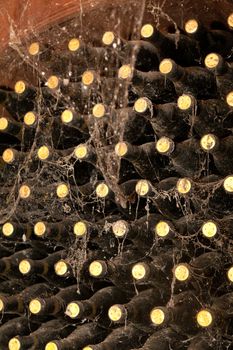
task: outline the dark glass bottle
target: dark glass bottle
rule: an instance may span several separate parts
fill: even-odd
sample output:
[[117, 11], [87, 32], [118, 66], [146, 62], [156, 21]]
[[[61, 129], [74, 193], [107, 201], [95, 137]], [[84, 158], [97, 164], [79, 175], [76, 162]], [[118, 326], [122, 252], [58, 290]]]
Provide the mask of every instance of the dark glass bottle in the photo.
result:
[[129, 289], [131, 288], [133, 283], [133, 279], [131, 275], [131, 270], [134, 264], [134, 262], [139, 260], [145, 254], [137, 249], [133, 248], [124, 252], [121, 256], [117, 256], [113, 258], [115, 259], [109, 260], [93, 260], [90, 264], [88, 269], [91, 276], [98, 279], [103, 278], [112, 281], [116, 285]]
[[134, 280], [137, 284], [146, 284], [154, 286], [165, 293], [169, 293], [169, 285], [172, 279], [172, 269], [174, 262], [174, 255], [177, 253], [168, 250], [166, 253], [162, 253], [150, 259], [145, 259], [133, 265], [131, 272]]
[[115, 151], [116, 155], [127, 160], [132, 163], [135, 169], [141, 177], [149, 179], [147, 180], [155, 181], [159, 179], [164, 176], [162, 169], [163, 169], [165, 164], [163, 164], [162, 158], [157, 152], [155, 147], [155, 143], [153, 142], [146, 143], [140, 146], [132, 145], [126, 142], [119, 142], [115, 147]]
[[196, 314], [201, 305], [198, 299], [192, 291], [187, 291], [173, 296], [172, 305], [167, 305], [166, 307], [162, 306], [155, 306], [151, 311], [150, 316], [152, 324], [156, 326], [160, 326], [171, 325], [175, 330], [180, 331], [186, 334], [196, 333], [198, 330], [195, 320]]
[[132, 325], [128, 325], [128, 326], [119, 327], [119, 328], [113, 330], [105, 339], [105, 340], [100, 343], [93, 345], [89, 345], [83, 348], [83, 350], [105, 350], [109, 349], [116, 350], [119, 348], [119, 344], [126, 350], [132, 349], [133, 346], [137, 347], [141, 345], [146, 337], [146, 333], [141, 330], [140, 330]]
[[144, 24], [141, 29], [141, 37], [145, 40], [147, 40], [155, 45], [159, 53], [160, 60], [166, 57], [170, 57], [176, 61], [180, 64], [187, 66], [189, 66], [197, 63], [200, 57], [200, 54], [197, 42], [191, 39], [187, 36], [179, 32], [174, 34], [168, 33], [163, 33], [156, 28], [154, 28], [152, 24]]
[[195, 131], [199, 136], [203, 136], [204, 134], [211, 133], [215, 134], [217, 136], [222, 137], [230, 135], [230, 130], [233, 126], [232, 118], [233, 114], [232, 107], [231, 109], [230, 102], [231, 98], [229, 94], [229, 102], [222, 100], [218, 99], [196, 100], [191, 95], [190, 97], [193, 101], [194, 108], [192, 117], [191, 122]]
[[139, 245], [138, 248], [141, 249], [151, 247], [155, 238], [156, 224], [164, 218], [158, 214], [148, 214], [134, 221], [129, 222], [124, 220], [118, 220], [112, 223], [112, 231], [115, 236], [120, 239], [124, 239], [126, 238]]
[[17, 267], [20, 261], [24, 259], [32, 258], [33, 259], [42, 258], [46, 256], [48, 252], [35, 249], [31, 248], [27, 248], [19, 251], [7, 257], [3, 257], [0, 261], [0, 274], [3, 275], [15, 277], [19, 276], [17, 272]]
[[216, 29], [211, 29], [207, 28], [196, 19], [190, 19], [185, 23], [184, 27], [187, 34], [192, 38], [197, 39], [202, 55], [206, 55], [208, 53], [213, 52], [217, 52], [225, 57], [229, 55], [231, 51], [233, 44], [233, 39], [232, 35], [229, 31]]
[[211, 71], [213, 71], [216, 77], [217, 85], [220, 96], [224, 98], [232, 91], [233, 91], [233, 85], [232, 81], [233, 75], [233, 65], [225, 61], [223, 57], [220, 55], [215, 53], [211, 53], [205, 57], [205, 66]]
[[57, 316], [62, 315], [65, 311], [67, 304], [74, 300], [78, 298], [81, 300], [85, 298], [86, 296], [90, 295], [90, 290], [82, 285], [73, 285], [62, 289], [56, 294], [47, 298], [37, 297], [31, 300], [29, 304], [29, 309], [32, 314], [38, 316], [45, 315], [53, 315]]
[[174, 83], [177, 95], [180, 95], [184, 93], [189, 93], [193, 94], [196, 98], [201, 99], [208, 99], [217, 97], [217, 86], [214, 74], [205, 68], [201, 67], [182, 67], [177, 64], [171, 59], [168, 58], [161, 61], [159, 68], [160, 72]]
[[91, 342], [97, 343], [103, 341], [107, 334], [108, 334], [108, 330], [100, 327], [95, 322], [91, 322], [86, 324], [77, 326], [77, 328], [65, 338], [57, 340], [53, 340], [46, 344], [45, 349], [46, 350], [54, 349], [59, 350], [76, 350], [77, 348], [81, 349], [82, 348]]
[[158, 52], [155, 46], [147, 41], [139, 40], [130, 40], [128, 41], [121, 38], [114, 33], [110, 31], [104, 33], [102, 38], [102, 42], [107, 48], [111, 49], [110, 53], [114, 52], [118, 53], [121, 64], [127, 61], [131, 55], [135, 55], [136, 62], [135, 63], [135, 68], [142, 71], [158, 70], [159, 61]]
[[125, 292], [114, 286], [109, 286], [111, 287], [106, 287], [97, 291], [93, 296], [88, 299], [80, 301], [79, 300], [69, 303], [66, 309], [66, 314], [73, 319], [77, 318], [80, 319], [92, 319], [99, 315], [105, 314], [110, 306], [115, 302], [127, 301], [129, 297]]
[[34, 109], [34, 104], [33, 97], [35, 97], [35, 92], [33, 89], [27, 88], [26, 82], [22, 81], [18, 81], [15, 85], [15, 91], [9, 90], [11, 89], [6, 89], [2, 88], [0, 91], [0, 102], [6, 109], [10, 115], [14, 118], [16, 117], [18, 120], [28, 112]]
[[2, 325], [1, 324], [0, 331], [0, 340], [1, 346], [5, 349], [7, 349], [8, 343], [11, 338], [17, 335], [21, 336], [29, 334], [30, 332], [35, 330], [39, 325], [39, 323], [29, 321], [27, 316], [19, 316], [21, 317], [16, 317], [8, 321]]
[[[171, 348], [175, 350], [183, 350], [183, 341], [182, 343], [183, 338], [181, 335], [171, 328], [165, 328], [154, 332], [152, 335], [150, 335], [142, 347], [141, 347], [137, 350], [152, 350], [156, 349], [165, 350], [170, 350]], [[132, 349], [135, 350], [137, 349]]]
[[137, 99], [134, 105], [134, 109], [137, 114], [142, 116], [148, 120], [151, 124], [156, 135], [160, 137], [165, 136], [169, 137], [173, 139], [181, 140], [186, 138], [189, 134], [190, 126], [189, 118], [192, 114], [193, 106], [191, 99], [187, 96], [182, 98], [178, 98], [177, 103], [174, 102], [157, 105], [159, 104], [153, 104], [149, 99], [144, 97]]
[[51, 340], [58, 336], [65, 337], [73, 330], [73, 326], [66, 324], [66, 322], [58, 319], [54, 319], [44, 323], [36, 330], [28, 335], [23, 336], [17, 336], [9, 340], [8, 346], [9, 350], [22, 349], [29, 349], [36, 346], [38, 350], [39, 349], [43, 349], [46, 344]]
[[156, 144], [156, 148], [159, 153], [165, 156], [168, 156], [171, 160], [172, 165], [177, 172], [182, 176], [193, 177], [199, 178], [201, 174], [201, 166], [204, 159], [202, 159], [198, 140], [194, 138], [190, 138], [180, 143], [176, 143], [171, 139], [167, 137], [161, 137]]
[[206, 287], [208, 285], [210, 289], [214, 279], [218, 278], [219, 279], [221, 275], [224, 261], [224, 257], [221, 253], [213, 252], [204, 253], [193, 259], [188, 263], [180, 263], [174, 266], [173, 272], [175, 280], [180, 284], [185, 283], [189, 285], [193, 284], [193, 286], [199, 290], [199, 294], [203, 293], [202, 292], [201, 285]]
[[150, 99], [154, 103], [161, 103], [172, 102], [176, 96], [175, 88], [172, 82], [168, 78], [165, 82], [163, 75], [159, 72], [155, 71], [145, 72], [133, 69], [132, 65], [126, 64], [121, 66], [118, 72], [118, 76], [122, 81], [131, 82], [136, 93], [140, 96], [144, 96]]
[[42, 296], [44, 295], [47, 296], [52, 294], [53, 292], [50, 286], [45, 285], [47, 284], [41, 283], [37, 283], [22, 290], [19, 294], [11, 295], [2, 295], [0, 299], [0, 306], [1, 312], [8, 313], [24, 314], [27, 308], [27, 305], [30, 299], [31, 299], [39, 294]]
[[233, 296], [232, 292], [221, 295], [223, 296], [213, 298], [210, 302], [211, 306], [199, 308], [199, 310], [197, 314], [196, 315], [196, 321], [199, 327], [206, 329], [212, 328], [223, 329], [221, 330], [227, 329], [227, 322], [232, 316], [233, 308], [232, 310], [233, 300]]
[[144, 328], [150, 324], [150, 319], [149, 314], [154, 305], [159, 305], [166, 302], [167, 300], [166, 296], [162, 292], [157, 289], [148, 289], [143, 291], [136, 295], [126, 304], [116, 304], [111, 306], [108, 311], [108, 316], [112, 322], [120, 324], [124, 324], [127, 322], [131, 322], [134, 324], [140, 325]]
[[233, 136], [230, 135], [222, 139], [219, 139], [216, 135], [212, 134], [206, 134], [201, 138], [200, 143], [201, 146], [204, 151], [210, 153], [214, 159], [214, 163], [218, 171], [223, 175], [228, 175], [232, 173], [233, 171], [232, 161], [231, 157], [233, 150]]

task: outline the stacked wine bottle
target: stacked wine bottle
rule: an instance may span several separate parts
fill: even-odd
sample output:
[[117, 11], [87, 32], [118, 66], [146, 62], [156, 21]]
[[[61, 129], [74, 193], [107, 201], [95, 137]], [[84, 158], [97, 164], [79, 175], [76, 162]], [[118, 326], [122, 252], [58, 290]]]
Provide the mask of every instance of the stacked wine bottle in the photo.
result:
[[232, 242], [233, 212], [233, 13], [218, 28], [206, 27], [195, 19], [187, 19], [184, 27], [173, 33], [166, 33], [157, 29], [156, 23], [143, 23], [140, 30], [140, 40], [129, 40], [110, 30], [99, 34], [99, 47], [85, 41], [77, 34], [73, 37], [64, 37], [62, 43], [55, 48], [37, 40], [24, 47], [24, 61], [34, 67], [37, 75], [34, 83], [24, 80], [15, 81], [14, 90], [1, 85], [0, 98], [2, 113], [0, 120], [1, 181], [0, 198], [1, 225], [0, 230], [0, 350], [125, 350], [129, 349], [154, 350], [224, 350], [231, 349], [233, 338], [233, 246]]

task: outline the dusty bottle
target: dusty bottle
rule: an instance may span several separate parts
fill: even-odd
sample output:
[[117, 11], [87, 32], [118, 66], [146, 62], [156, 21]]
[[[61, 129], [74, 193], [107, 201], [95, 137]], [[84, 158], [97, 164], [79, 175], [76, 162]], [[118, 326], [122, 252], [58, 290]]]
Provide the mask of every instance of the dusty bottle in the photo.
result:
[[122, 256], [118, 256], [111, 260], [94, 260], [90, 263], [88, 268], [90, 276], [97, 278], [103, 278], [111, 281], [115, 284], [120, 286], [124, 286], [124, 288], [130, 288], [133, 282], [133, 279], [131, 275], [131, 270], [134, 264], [134, 260], [138, 260], [145, 254], [135, 249], [127, 250]]
[[90, 295], [90, 290], [81, 285], [77, 286], [78, 285], [73, 285], [66, 288], [61, 289], [58, 293], [54, 295], [47, 298], [37, 297], [31, 300], [29, 304], [29, 309], [32, 314], [37, 316], [46, 315], [53, 315], [57, 316], [64, 313], [66, 307], [68, 303], [69, 303], [73, 300], [80, 298], [80, 300], [84, 299], [88, 295]]
[[46, 344], [45, 349], [46, 350], [54, 349], [55, 350], [75, 350], [78, 348], [80, 349], [85, 346], [91, 342], [93, 342], [97, 343], [103, 341], [106, 336], [109, 332], [107, 330], [98, 326], [95, 322], [91, 322], [86, 324], [77, 326], [77, 328], [65, 338], [56, 340], [53, 340]]
[[32, 228], [29, 224], [25, 224], [9, 221], [7, 222], [6, 222], [1, 226], [0, 231], [4, 237], [5, 238], [12, 240], [19, 240], [17, 241], [23, 240], [27, 240], [31, 237], [32, 233]]
[[228, 320], [232, 317], [233, 307], [232, 309], [233, 303], [233, 296], [232, 292], [223, 295], [219, 297], [216, 297], [211, 300], [211, 306], [209, 307], [204, 308], [200, 308], [197, 314], [196, 315], [196, 322], [199, 327], [206, 329], [213, 327], [221, 328], [223, 329], [228, 326], [227, 325], [227, 320]]
[[15, 85], [14, 91], [7, 89], [1, 89], [0, 92], [0, 102], [4, 105], [6, 109], [12, 117], [18, 116], [18, 119], [26, 113], [34, 109], [34, 104], [33, 97], [35, 97], [35, 91], [29, 89], [24, 81], [18, 81]]
[[222, 137], [230, 135], [230, 130], [233, 126], [232, 118], [233, 112], [230, 103], [232, 98], [230, 93], [229, 95], [229, 102], [227, 99], [223, 100], [217, 99], [195, 100], [194, 96], [190, 95], [183, 95], [187, 99], [191, 99], [193, 107], [193, 112], [191, 117], [190, 122], [193, 128], [198, 135], [201, 136], [208, 133], [212, 133], [217, 136]]
[[108, 287], [98, 290], [93, 296], [88, 299], [80, 301], [74, 301], [68, 304], [66, 310], [66, 315], [74, 319], [76, 318], [81, 319], [85, 318], [92, 319], [96, 317], [97, 315], [104, 314], [113, 303], [124, 300], [125, 302], [128, 298], [127, 295], [121, 290], [114, 286], [115, 287]]
[[[152, 184], [147, 180], [139, 180], [136, 185], [135, 190], [137, 194], [141, 197], [146, 197], [151, 199], [158, 210], [162, 215], [168, 216], [172, 219], [177, 219], [187, 214], [183, 209], [183, 205], [189, 197], [193, 184], [193, 182], [188, 178], [169, 177], [157, 183]], [[191, 214], [192, 207], [190, 207], [189, 209]], [[180, 196], [179, 201], [177, 195]], [[195, 203], [196, 201], [194, 197]]]
[[121, 142], [117, 143], [115, 147], [115, 151], [116, 155], [127, 160], [131, 162], [138, 174], [144, 178], [148, 178], [148, 180], [155, 181], [159, 179], [160, 177], [164, 175], [161, 170], [164, 166], [161, 156], [156, 151], [155, 144], [154, 142], [146, 143], [140, 146], [132, 145], [126, 142]]
[[176, 92], [179, 95], [186, 93], [190, 93], [194, 95], [198, 99], [208, 99], [217, 97], [217, 86], [214, 74], [205, 68], [201, 67], [182, 67], [177, 64], [171, 59], [168, 58], [161, 61], [159, 68], [161, 74], [162, 74], [173, 82], [175, 86]]
[[233, 136], [230, 135], [222, 139], [219, 139], [216, 135], [212, 134], [207, 134], [202, 137], [200, 141], [200, 145], [204, 151], [210, 153], [214, 159], [214, 163], [220, 174], [224, 175], [228, 175], [232, 173], [233, 169], [231, 159], [232, 161], [231, 157], [233, 149]]
[[60, 251], [56, 252], [41, 260], [24, 259], [20, 261], [18, 268], [21, 274], [26, 277], [31, 276], [40, 276], [49, 282], [51, 282], [55, 285], [59, 287], [64, 287], [73, 283], [75, 283], [75, 279], [73, 275], [73, 272], [70, 265], [62, 258], [66, 258], [66, 253], [65, 249]]
[[150, 322], [149, 314], [154, 305], [159, 305], [166, 302], [166, 296], [162, 295], [160, 291], [156, 289], [148, 289], [143, 291], [136, 295], [126, 304], [116, 304], [111, 306], [108, 311], [108, 316], [112, 322], [120, 324], [124, 324], [127, 322], [131, 322], [134, 324], [139, 324], [143, 326], [147, 326]]
[[192, 38], [197, 39], [202, 54], [204, 55], [211, 52], [217, 52], [225, 57], [229, 55], [231, 51], [233, 45], [233, 41], [232, 34], [226, 30], [212, 29], [206, 28], [203, 24], [199, 23], [197, 19], [193, 18], [186, 21], [184, 27], [187, 34]]
[[148, 248], [152, 245], [155, 237], [156, 226], [159, 221], [163, 219], [162, 215], [156, 214], [149, 214], [142, 217], [134, 221], [130, 222], [123, 220], [118, 220], [112, 223], [112, 231], [114, 235], [118, 238], [124, 239], [126, 238], [130, 240], [135, 243], [140, 243], [139, 249], [143, 248], [144, 246]]
[[139, 348], [139, 350], [153, 350], [159, 348], [157, 349], [164, 350], [170, 350], [171, 348], [175, 350], [182, 350], [183, 348], [183, 342], [182, 344], [183, 337], [179, 334], [175, 332], [176, 331], [171, 328], [165, 328], [155, 332], [151, 335], [148, 338], [142, 347]]
[[134, 280], [137, 284], [148, 284], [154, 286], [160, 290], [168, 291], [169, 290], [168, 286], [171, 281], [172, 277], [172, 268], [174, 264], [174, 257], [175, 251], [172, 250], [165, 253], [162, 253], [150, 259], [145, 259], [133, 265], [131, 272], [132, 276]]
[[172, 138], [176, 138], [178, 140], [186, 138], [188, 136], [190, 128], [189, 118], [192, 113], [193, 107], [192, 100], [187, 97], [178, 97], [177, 103], [174, 102], [157, 105], [159, 104], [153, 104], [148, 98], [142, 97], [137, 99], [134, 105], [134, 109], [137, 114], [141, 115], [148, 120], [151, 124], [156, 135], [160, 137], [165, 136]]
[[125, 350], [129, 350], [130, 349], [134, 346], [136, 347], [140, 345], [143, 341], [146, 335], [146, 333], [131, 325], [127, 325], [129, 326], [124, 326], [113, 330], [102, 342], [94, 345], [89, 345], [83, 348], [83, 350], [110, 350], [108, 349], [116, 350], [119, 348], [119, 344], [121, 344]]
[[109, 31], [104, 33], [102, 39], [102, 43], [106, 46], [104, 47], [110, 48], [112, 52], [116, 51], [118, 53], [121, 63], [123, 63], [127, 61], [131, 55], [135, 55], [136, 62], [135, 63], [135, 68], [139, 70], [144, 71], [157, 70], [159, 63], [158, 52], [155, 46], [147, 41], [139, 40], [130, 40], [128, 41], [123, 39], [118, 36], [113, 32]]
[[3, 257], [0, 261], [0, 274], [10, 276], [16, 277], [17, 275], [17, 270], [16, 270], [19, 263], [22, 259], [33, 258], [31, 259], [41, 258], [45, 257], [47, 254], [45, 251], [43, 252], [37, 249], [37, 250], [32, 248], [28, 248], [19, 251], [10, 256], [6, 257]]
[[145, 40], [147, 40], [155, 45], [159, 53], [160, 60], [166, 57], [170, 57], [176, 61], [180, 64], [187, 66], [194, 64], [199, 60], [200, 56], [198, 45], [196, 41], [191, 39], [187, 36], [178, 32], [174, 34], [168, 33], [163, 33], [157, 29], [152, 26], [154, 25], [148, 24], [144, 24], [141, 29], [141, 37]]
[[11, 338], [8, 344], [9, 350], [14, 350], [29, 349], [36, 346], [38, 350], [39, 349], [43, 349], [46, 344], [51, 340], [59, 336], [64, 337], [68, 335], [74, 328], [70, 325], [66, 324], [66, 322], [62, 320], [57, 319], [53, 319], [42, 324], [37, 330], [33, 332], [28, 335], [22, 336], [18, 336]]
[[1, 325], [0, 330], [0, 340], [1, 346], [7, 349], [7, 347], [9, 340], [13, 337], [17, 335], [22, 336], [30, 333], [30, 332], [35, 330], [39, 325], [39, 323], [33, 322], [29, 322], [28, 318], [25, 316], [21, 316], [12, 319]]
[[197, 312], [200, 307], [200, 302], [195, 295], [191, 291], [187, 291], [173, 296], [173, 302], [171, 306], [156, 306], [151, 310], [150, 314], [151, 322], [156, 326], [172, 325], [174, 330], [181, 331], [187, 334], [191, 334], [197, 332], [197, 327], [195, 321], [195, 316]]
[[204, 253], [190, 261], [189, 263], [180, 263], [174, 266], [173, 272], [175, 280], [180, 284], [185, 283], [189, 285], [193, 285], [195, 288], [200, 289], [200, 293], [202, 292], [200, 284], [211, 287], [214, 278], [218, 278], [221, 276], [221, 272], [223, 267], [223, 258], [222, 254], [214, 252], [208, 252]]
[[52, 291], [50, 287], [43, 283], [39, 283], [33, 285], [26, 288], [18, 294], [12, 295], [1, 295], [0, 302], [0, 308], [1, 312], [8, 313], [15, 313], [22, 314], [26, 311], [27, 305], [30, 299], [38, 295], [39, 294], [47, 296], [52, 293]]
[[224, 99], [232, 90], [233, 92], [233, 85], [232, 81], [233, 75], [233, 65], [225, 61], [223, 57], [220, 55], [215, 53], [211, 53], [205, 57], [205, 65], [209, 70], [213, 71], [216, 76], [217, 86], [220, 94]]
[[172, 82], [167, 79], [166, 83], [163, 76], [160, 72], [154, 71], [147, 72], [143, 72], [136, 70], [129, 64], [124, 64], [126, 65], [121, 66], [118, 72], [118, 76], [122, 81], [131, 82], [132, 86], [133, 86], [135, 91], [138, 95], [142, 95], [150, 99], [154, 103], [161, 103], [172, 102], [176, 96], [175, 88]]
[[191, 138], [179, 143], [176, 143], [171, 139], [167, 137], [161, 137], [156, 143], [156, 148], [159, 153], [165, 156], [168, 156], [171, 161], [172, 165], [177, 172], [182, 176], [193, 177], [200, 177], [201, 167], [203, 160], [201, 156], [201, 152], [198, 140]]

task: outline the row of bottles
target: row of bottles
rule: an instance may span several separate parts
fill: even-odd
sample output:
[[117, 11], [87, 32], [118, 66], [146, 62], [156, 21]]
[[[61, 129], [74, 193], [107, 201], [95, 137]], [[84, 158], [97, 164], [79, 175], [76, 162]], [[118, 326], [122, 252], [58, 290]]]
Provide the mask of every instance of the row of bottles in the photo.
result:
[[231, 54], [233, 42], [233, 16], [231, 13], [220, 28], [209, 28], [191, 17], [174, 33], [166, 33], [157, 29], [156, 23], [144, 23], [140, 29], [140, 40], [126, 40], [114, 31], [107, 31], [99, 36], [99, 45], [92, 46], [76, 34], [60, 45], [53, 45], [37, 40], [24, 47], [25, 59], [38, 73], [36, 86], [22, 77], [12, 89], [0, 87], [0, 100], [4, 112], [0, 119], [0, 305], [1, 318], [0, 333], [0, 348], [4, 350], [128, 350], [170, 350], [226, 350], [231, 348], [233, 263], [231, 238], [233, 201], [232, 130], [233, 104], [233, 71]]

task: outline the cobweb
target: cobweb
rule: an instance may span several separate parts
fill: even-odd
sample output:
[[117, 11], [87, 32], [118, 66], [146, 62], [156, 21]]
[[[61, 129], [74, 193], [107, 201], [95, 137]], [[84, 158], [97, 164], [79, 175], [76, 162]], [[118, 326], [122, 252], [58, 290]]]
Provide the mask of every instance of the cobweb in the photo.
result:
[[[177, 208], [188, 221], [195, 216], [196, 208], [201, 213], [200, 220], [204, 219], [209, 211], [208, 203], [221, 184], [217, 181], [214, 187], [207, 183], [187, 197], [178, 196], [176, 191], [158, 191], [154, 183], [154, 197], [145, 199], [134, 195], [126, 196], [120, 184], [133, 178], [142, 178], [128, 162], [120, 159], [114, 152], [114, 146], [120, 141], [124, 140], [129, 125], [133, 129], [134, 125], [130, 120], [129, 110], [139, 95], [133, 90], [130, 79], [125, 82], [118, 79], [117, 72], [121, 65], [126, 64], [135, 67], [137, 56], [137, 46], [122, 59], [122, 44], [116, 40], [112, 46], [107, 49], [103, 59], [89, 58], [82, 49], [77, 55], [68, 51], [67, 44], [70, 39], [76, 38], [92, 47], [99, 47], [104, 30], [94, 33], [86, 31], [89, 24], [84, 24], [85, 16], [79, 15], [63, 23], [54, 25], [43, 33], [37, 33], [31, 27], [28, 39], [22, 40], [12, 21], [9, 47], [11, 60], [9, 72], [16, 64], [26, 77], [25, 81], [33, 93], [27, 102], [39, 118], [35, 129], [30, 135], [25, 127], [19, 139], [3, 137], [1, 144], [2, 149], [8, 146], [25, 153], [25, 157], [17, 165], [5, 166], [1, 174], [2, 194], [0, 200], [0, 224], [11, 221], [33, 225], [36, 221], [43, 221], [48, 223], [84, 220], [89, 223], [90, 231], [83, 239], [68, 240], [68, 260], [79, 282], [81, 269], [89, 257], [89, 247], [95, 246], [92, 240], [92, 233], [109, 241], [109, 249], [107, 253], [103, 250], [102, 258], [112, 258], [123, 253], [129, 245], [129, 241], [119, 241], [111, 236], [111, 225], [113, 218], [125, 219], [133, 222], [141, 214], [158, 213], [158, 201], [176, 202]], [[145, 0], [135, 9], [129, 7], [112, 10], [109, 15], [111, 24], [105, 30], [110, 30], [125, 40], [138, 40], [145, 10]], [[179, 243], [180, 253], [174, 252], [174, 264], [178, 263], [185, 255], [192, 259], [196, 250], [221, 252], [230, 256], [232, 252], [232, 240], [223, 234], [214, 244], [207, 239], [200, 238], [200, 230], [190, 235], [176, 233], [176, 239]], [[155, 5], [150, 2], [146, 9], [153, 16], [156, 26], [160, 29], [160, 20], [167, 20], [179, 40], [180, 29], [170, 14], [163, 11], [163, 3]], [[77, 160], [64, 150], [71, 149], [81, 143], [85, 143], [92, 146], [96, 155], [96, 165]], [[64, 155], [47, 161], [37, 161], [35, 155], [38, 148], [43, 145], [49, 146], [55, 156], [57, 151]], [[76, 111], [80, 124], [75, 126], [62, 125], [60, 117], [63, 111], [69, 109]], [[200, 172], [195, 181], [212, 174], [212, 159], [207, 153], [200, 161]], [[109, 187], [114, 196], [110, 199], [97, 198], [94, 189], [99, 181], [104, 181]], [[81, 77], [86, 70], [92, 70], [97, 74], [94, 88], [82, 88]], [[108, 106], [107, 116], [99, 119], [93, 117], [93, 108], [98, 102]], [[33, 195], [28, 201], [20, 199], [18, 193], [19, 187], [24, 183], [29, 184]], [[61, 183], [68, 184], [70, 195], [62, 200], [55, 196], [56, 186]], [[156, 239], [150, 250], [144, 253], [146, 258], [153, 252], [162, 252], [164, 243], [161, 239]], [[41, 53], [35, 57], [29, 55], [28, 48], [32, 42], [40, 42]], [[51, 75], [59, 76], [59, 88], [52, 90], [45, 84]], [[157, 140], [152, 128], [148, 128], [146, 138], [147, 143]], [[93, 190], [87, 196], [82, 194], [82, 186], [89, 181]], [[140, 145], [143, 139], [136, 136], [141, 131], [134, 128], [135, 137], [130, 140], [134, 145]], [[23, 122], [20, 99], [17, 114], [10, 116], [18, 121]], [[130, 31], [125, 29], [120, 19], [129, 15]], [[172, 306], [175, 280], [171, 285], [171, 298], [168, 304]], [[210, 218], [221, 221], [216, 211]], [[196, 112], [195, 108], [190, 116], [190, 125]], [[189, 250], [190, 241], [193, 245], [194, 252]], [[47, 244], [59, 245], [58, 241]], [[216, 349], [221, 349], [221, 345], [216, 344]], [[190, 138], [194, 134], [191, 127]], [[69, 236], [69, 232], [63, 232]]]

